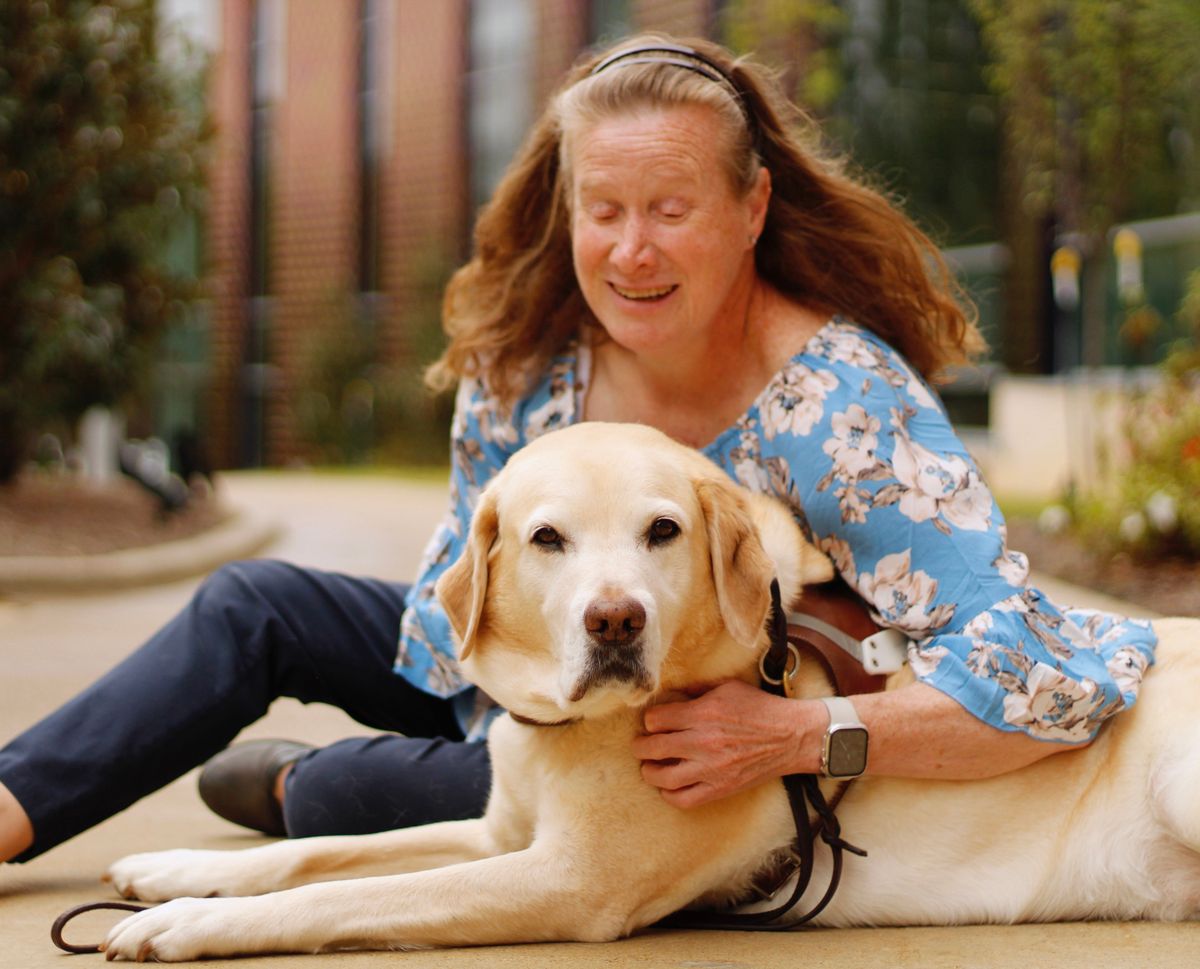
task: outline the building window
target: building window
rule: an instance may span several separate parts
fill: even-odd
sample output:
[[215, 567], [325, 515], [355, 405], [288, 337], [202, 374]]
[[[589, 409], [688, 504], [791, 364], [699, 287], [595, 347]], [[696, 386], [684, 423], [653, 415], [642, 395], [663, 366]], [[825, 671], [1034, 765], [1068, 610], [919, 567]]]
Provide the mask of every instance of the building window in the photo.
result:
[[469, 187], [472, 212], [489, 199], [503, 173], [522, 141], [532, 120], [533, 102], [533, 47], [536, 29], [532, 0], [470, 0], [468, 25], [469, 67], [467, 78], [467, 136], [469, 151]]

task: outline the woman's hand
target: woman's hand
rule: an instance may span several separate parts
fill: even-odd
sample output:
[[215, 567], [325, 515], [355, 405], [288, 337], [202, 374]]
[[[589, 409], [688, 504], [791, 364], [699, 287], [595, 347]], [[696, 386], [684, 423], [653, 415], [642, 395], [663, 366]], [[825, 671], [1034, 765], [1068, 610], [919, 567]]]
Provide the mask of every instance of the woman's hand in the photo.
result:
[[740, 681], [726, 681], [715, 686], [696, 688], [691, 699], [651, 707], [644, 713], [645, 734], [633, 740], [633, 753], [642, 763], [642, 778], [660, 789], [665, 800], [676, 807], [691, 807], [728, 796], [766, 780], [797, 771], [813, 771], [820, 740], [812, 732], [823, 730], [824, 708], [817, 705], [817, 714], [810, 711], [812, 704], [783, 699]]

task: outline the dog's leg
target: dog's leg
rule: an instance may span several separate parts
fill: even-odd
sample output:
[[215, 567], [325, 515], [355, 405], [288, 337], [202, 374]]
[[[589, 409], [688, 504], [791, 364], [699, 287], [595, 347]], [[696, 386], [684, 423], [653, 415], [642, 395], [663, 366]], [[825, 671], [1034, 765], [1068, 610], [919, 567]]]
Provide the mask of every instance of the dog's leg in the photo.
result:
[[606, 941], [625, 933], [630, 912], [612, 908], [610, 888], [589, 878], [565, 845], [542, 843], [519, 852], [424, 872], [346, 882], [326, 882], [252, 898], [180, 899], [125, 919], [111, 931], [105, 943], [108, 959], [175, 961], [242, 954], [329, 951], [351, 949], [389, 949], [559, 940]]
[[157, 902], [182, 897], [257, 895], [314, 882], [416, 871], [480, 859], [507, 849], [495, 838], [495, 825], [483, 819], [439, 823], [371, 835], [317, 837], [278, 842], [244, 850], [226, 851], [181, 849], [130, 855], [112, 864], [103, 878], [125, 897]]

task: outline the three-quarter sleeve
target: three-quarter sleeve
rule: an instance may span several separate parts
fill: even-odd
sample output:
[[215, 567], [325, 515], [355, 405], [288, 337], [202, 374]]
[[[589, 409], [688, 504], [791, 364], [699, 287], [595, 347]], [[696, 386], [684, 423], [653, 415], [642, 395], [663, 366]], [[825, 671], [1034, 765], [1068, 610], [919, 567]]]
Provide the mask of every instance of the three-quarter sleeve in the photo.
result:
[[449, 622], [433, 591], [438, 578], [462, 553], [468, 534], [471, 517], [482, 489], [503, 466], [522, 443], [511, 418], [487, 393], [482, 383], [465, 378], [459, 385], [451, 427], [451, 461], [448, 510], [426, 546], [414, 584], [409, 593], [401, 626], [400, 644], [396, 664], [397, 672], [424, 690], [439, 696], [452, 696], [470, 687], [458, 671]]
[[1142, 674], [1152, 661], [1156, 639], [1149, 622], [1064, 610], [1030, 585], [1027, 559], [1008, 549], [1003, 517], [976, 464], [954, 430], [939, 400], [890, 347], [854, 324], [835, 322], [783, 369], [720, 453], [734, 476], [756, 490], [771, 491], [790, 503], [814, 541], [831, 557], [840, 574], [861, 595], [877, 621], [910, 637], [909, 660], [917, 677], [948, 694], [977, 717], [1001, 729], [1022, 732], [1040, 739], [1074, 742], [1089, 739], [1107, 717], [1135, 701]]
[[468, 737], [481, 736], [495, 707], [460, 674], [450, 623], [435, 595], [436, 580], [462, 555], [468, 537], [471, 518], [483, 488], [529, 440], [579, 419], [578, 346], [570, 343], [520, 397], [510, 402], [499, 399], [483, 380], [464, 378], [458, 388], [451, 428], [451, 462], [448, 510], [427, 545], [402, 618], [395, 671], [420, 689], [439, 696], [454, 697], [456, 711]]

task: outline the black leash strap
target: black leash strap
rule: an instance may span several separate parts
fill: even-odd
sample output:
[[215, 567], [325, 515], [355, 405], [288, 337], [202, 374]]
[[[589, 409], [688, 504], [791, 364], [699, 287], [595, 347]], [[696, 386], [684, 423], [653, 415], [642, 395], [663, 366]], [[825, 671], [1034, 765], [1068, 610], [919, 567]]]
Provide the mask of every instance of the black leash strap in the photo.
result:
[[[867, 852], [848, 843], [841, 837], [840, 826], [833, 809], [821, 792], [818, 778], [811, 774], [793, 774], [782, 777], [796, 829], [792, 850], [795, 860], [796, 883], [789, 897], [782, 904], [760, 912], [744, 912], [680, 911], [658, 923], [670, 927], [758, 931], [781, 931], [793, 929], [813, 920], [827, 907], [837, 890], [842, 872], [844, 850], [865, 857]], [[780, 589], [777, 579], [771, 585], [770, 646], [760, 665], [763, 690], [786, 697], [785, 680], [796, 672], [789, 665], [794, 654], [799, 663], [797, 649], [789, 643], [786, 614], [782, 606]], [[818, 837], [829, 847], [832, 855], [832, 869], [828, 888], [818, 903], [803, 916], [783, 923], [777, 922], [797, 906], [810, 884], [815, 864], [814, 844]], [[848, 785], [844, 783], [834, 800], [838, 801]], [[809, 816], [810, 808], [816, 819], [816, 831]]]
[[148, 906], [116, 901], [102, 901], [82, 904], [71, 908], [62, 913], [54, 922], [50, 932], [53, 943], [61, 950], [74, 954], [100, 953], [100, 944], [78, 945], [66, 942], [63, 938], [63, 931], [66, 925], [77, 916], [93, 910], [116, 910], [134, 912], [145, 911]]
[[785, 695], [782, 680], [787, 673], [788, 661], [791, 649], [788, 639], [787, 616], [781, 601], [781, 592], [778, 580], [773, 578], [770, 586], [771, 608], [769, 619], [770, 645], [762, 666], [770, 677], [766, 689], [779, 695]]

